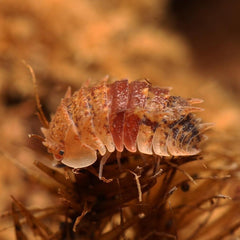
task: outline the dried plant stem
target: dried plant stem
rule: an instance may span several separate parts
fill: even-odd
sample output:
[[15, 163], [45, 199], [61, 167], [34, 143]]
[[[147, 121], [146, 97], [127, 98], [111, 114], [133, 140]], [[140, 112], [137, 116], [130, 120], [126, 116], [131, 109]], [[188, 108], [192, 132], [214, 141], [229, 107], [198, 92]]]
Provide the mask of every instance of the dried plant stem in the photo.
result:
[[164, 239], [173, 239], [177, 240], [177, 237], [174, 235], [163, 232], [161, 232], [153, 231], [149, 233], [140, 240], [146, 240], [153, 236], [162, 237], [164, 237]]
[[63, 174], [55, 170], [48, 167], [40, 162], [36, 161], [33, 163], [40, 169], [56, 181], [65, 187], [70, 188], [72, 189], [73, 187], [73, 183], [68, 179], [65, 178], [67, 177]]
[[188, 179], [196, 185], [197, 184], [195, 180], [192, 178], [190, 174], [185, 171], [185, 170], [181, 168], [176, 164], [173, 163], [169, 161], [167, 161], [167, 164], [173, 167], [182, 172], [183, 172], [184, 176], [185, 174], [187, 178], [190, 178]]
[[99, 240], [112, 240], [116, 239], [121, 235], [123, 231], [127, 229], [131, 226], [137, 223], [139, 219], [139, 218], [140, 217], [136, 216], [132, 218], [127, 221], [123, 224], [114, 228], [114, 229], [106, 233], [101, 235], [102, 236], [97, 239]]
[[240, 227], [240, 222], [237, 222], [237, 223], [233, 225], [233, 226], [228, 229], [227, 229], [216, 236], [213, 238], [209, 240], [211, 240], [220, 239], [218, 240], [222, 239], [227, 236], [232, 235], [234, 231], [238, 230]]
[[85, 202], [83, 211], [82, 211], [81, 215], [77, 217], [74, 223], [73, 230], [75, 233], [77, 231], [77, 227], [82, 219], [91, 209], [87, 206], [87, 202]]
[[142, 194], [141, 185], [139, 179], [141, 176], [142, 175], [138, 175], [134, 172], [130, 170], [128, 170], [130, 173], [134, 175], [137, 186], [138, 192], [138, 198], [139, 202], [142, 202]]
[[28, 240], [28, 239], [24, 233], [23, 234], [22, 228], [19, 217], [19, 212], [17, 212], [16, 208], [14, 203], [12, 203], [12, 213], [14, 225], [16, 238], [18, 240]]
[[[15, 205], [21, 210], [23, 215], [25, 216], [28, 223], [30, 227], [34, 233], [35, 234], [39, 236], [44, 240], [47, 240], [49, 235], [53, 234], [52, 233], [51, 231], [48, 227], [44, 225], [28, 211], [21, 203], [12, 196], [11, 196]], [[16, 219], [16, 221], [17, 225], [19, 223], [17, 220], [19, 219]]]

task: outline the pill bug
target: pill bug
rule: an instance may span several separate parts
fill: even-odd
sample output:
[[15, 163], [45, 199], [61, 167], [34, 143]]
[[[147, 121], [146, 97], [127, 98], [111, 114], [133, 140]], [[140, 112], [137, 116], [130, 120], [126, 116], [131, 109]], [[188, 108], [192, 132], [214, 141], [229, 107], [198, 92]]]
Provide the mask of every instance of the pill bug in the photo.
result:
[[[200, 152], [199, 145], [207, 137], [202, 133], [207, 130], [213, 124], [205, 123], [201, 123], [201, 119], [198, 118], [192, 113], [204, 110], [191, 105], [202, 102], [202, 100], [194, 98], [185, 99], [178, 96], [172, 96], [169, 94], [170, 88], [163, 88], [155, 87], [147, 80], [138, 80], [130, 82], [125, 79], [108, 84], [106, 78], [98, 86], [90, 87], [84, 86], [72, 94], [70, 87], [67, 91], [50, 122], [47, 127], [41, 128], [44, 138], [43, 144], [48, 148], [48, 151], [54, 155], [55, 159], [72, 168], [83, 168], [92, 165], [97, 159], [97, 151], [102, 157], [100, 164], [101, 168], [113, 151], [121, 152], [125, 149], [130, 152], [138, 152], [150, 155], [171, 157], [172, 156], [186, 156], [195, 155]], [[99, 171], [99, 176], [102, 176], [102, 167]]]

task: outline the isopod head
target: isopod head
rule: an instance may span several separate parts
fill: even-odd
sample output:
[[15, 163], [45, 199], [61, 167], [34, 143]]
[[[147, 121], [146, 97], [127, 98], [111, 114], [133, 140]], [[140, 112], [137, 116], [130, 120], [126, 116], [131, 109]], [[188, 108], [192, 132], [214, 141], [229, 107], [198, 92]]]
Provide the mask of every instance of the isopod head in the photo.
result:
[[91, 165], [95, 162], [97, 158], [95, 150], [85, 144], [81, 143], [81, 138], [77, 130], [76, 125], [73, 121], [68, 111], [67, 107], [69, 100], [71, 96], [71, 91], [69, 88], [57, 109], [55, 114], [52, 119], [49, 125], [49, 128], [40, 128], [45, 138], [43, 143], [47, 148], [49, 153], [52, 153], [54, 157], [57, 161], [61, 161], [64, 165], [70, 166], [74, 168], [81, 168], [86, 167]]

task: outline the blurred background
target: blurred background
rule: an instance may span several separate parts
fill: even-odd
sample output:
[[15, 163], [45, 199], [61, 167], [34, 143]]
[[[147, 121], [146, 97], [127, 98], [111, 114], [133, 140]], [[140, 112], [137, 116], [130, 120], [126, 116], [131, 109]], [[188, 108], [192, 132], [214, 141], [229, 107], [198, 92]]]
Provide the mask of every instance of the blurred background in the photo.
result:
[[[45, 190], [37, 185], [29, 185], [29, 175], [25, 172], [36, 174], [32, 168], [34, 160], [44, 156], [49, 158], [45, 150], [37, 140], [28, 140], [28, 133], [34, 133], [39, 134], [41, 125], [36, 116], [34, 90], [30, 74], [22, 60], [31, 65], [36, 75], [39, 93], [44, 110], [48, 117], [54, 112], [61, 98], [69, 85], [76, 91], [87, 80], [94, 85], [106, 75], [110, 75], [110, 81], [126, 78], [130, 80], [146, 78], [158, 86], [173, 86], [172, 94], [187, 97], [194, 97], [204, 99], [202, 106], [206, 111], [200, 114], [204, 121], [217, 123], [214, 130], [215, 136], [233, 139], [240, 144], [239, 110], [240, 90], [240, 2], [236, 1], [212, 0], [206, 1], [194, 0], [143, 0], [117, 1], [60, 0], [24, 1], [9, 0], [1, 2], [0, 7], [0, 129], [1, 135], [0, 142], [1, 160], [0, 177], [0, 212], [8, 211], [11, 203], [10, 195], [14, 195], [27, 206], [46, 206], [53, 201]], [[13, 239], [13, 228], [0, 232], [1, 239]], [[4, 227], [11, 226], [10, 222]]]

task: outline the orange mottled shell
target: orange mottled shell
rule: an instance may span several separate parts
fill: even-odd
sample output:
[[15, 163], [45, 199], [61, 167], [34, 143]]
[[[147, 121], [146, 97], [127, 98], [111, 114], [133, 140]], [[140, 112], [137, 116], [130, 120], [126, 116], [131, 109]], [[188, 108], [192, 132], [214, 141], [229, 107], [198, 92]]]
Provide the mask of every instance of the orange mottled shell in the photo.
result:
[[191, 105], [202, 101], [198, 99], [185, 99], [181, 97], [169, 95], [169, 88], [162, 88], [154, 87], [147, 81], [136, 81], [120, 80], [108, 85], [105, 80], [98, 86], [89, 88], [83, 87], [71, 95], [70, 88], [62, 100], [56, 112], [49, 125], [49, 129], [41, 128], [45, 138], [43, 143], [56, 158], [66, 165], [75, 168], [87, 167], [95, 162], [97, 158], [97, 151], [103, 156], [107, 153], [117, 151], [122, 152], [124, 148], [131, 152], [139, 151], [144, 154], [163, 156], [175, 156], [194, 155], [199, 153], [199, 145], [205, 137], [202, 133], [212, 124], [203, 123], [192, 113], [203, 109]]

